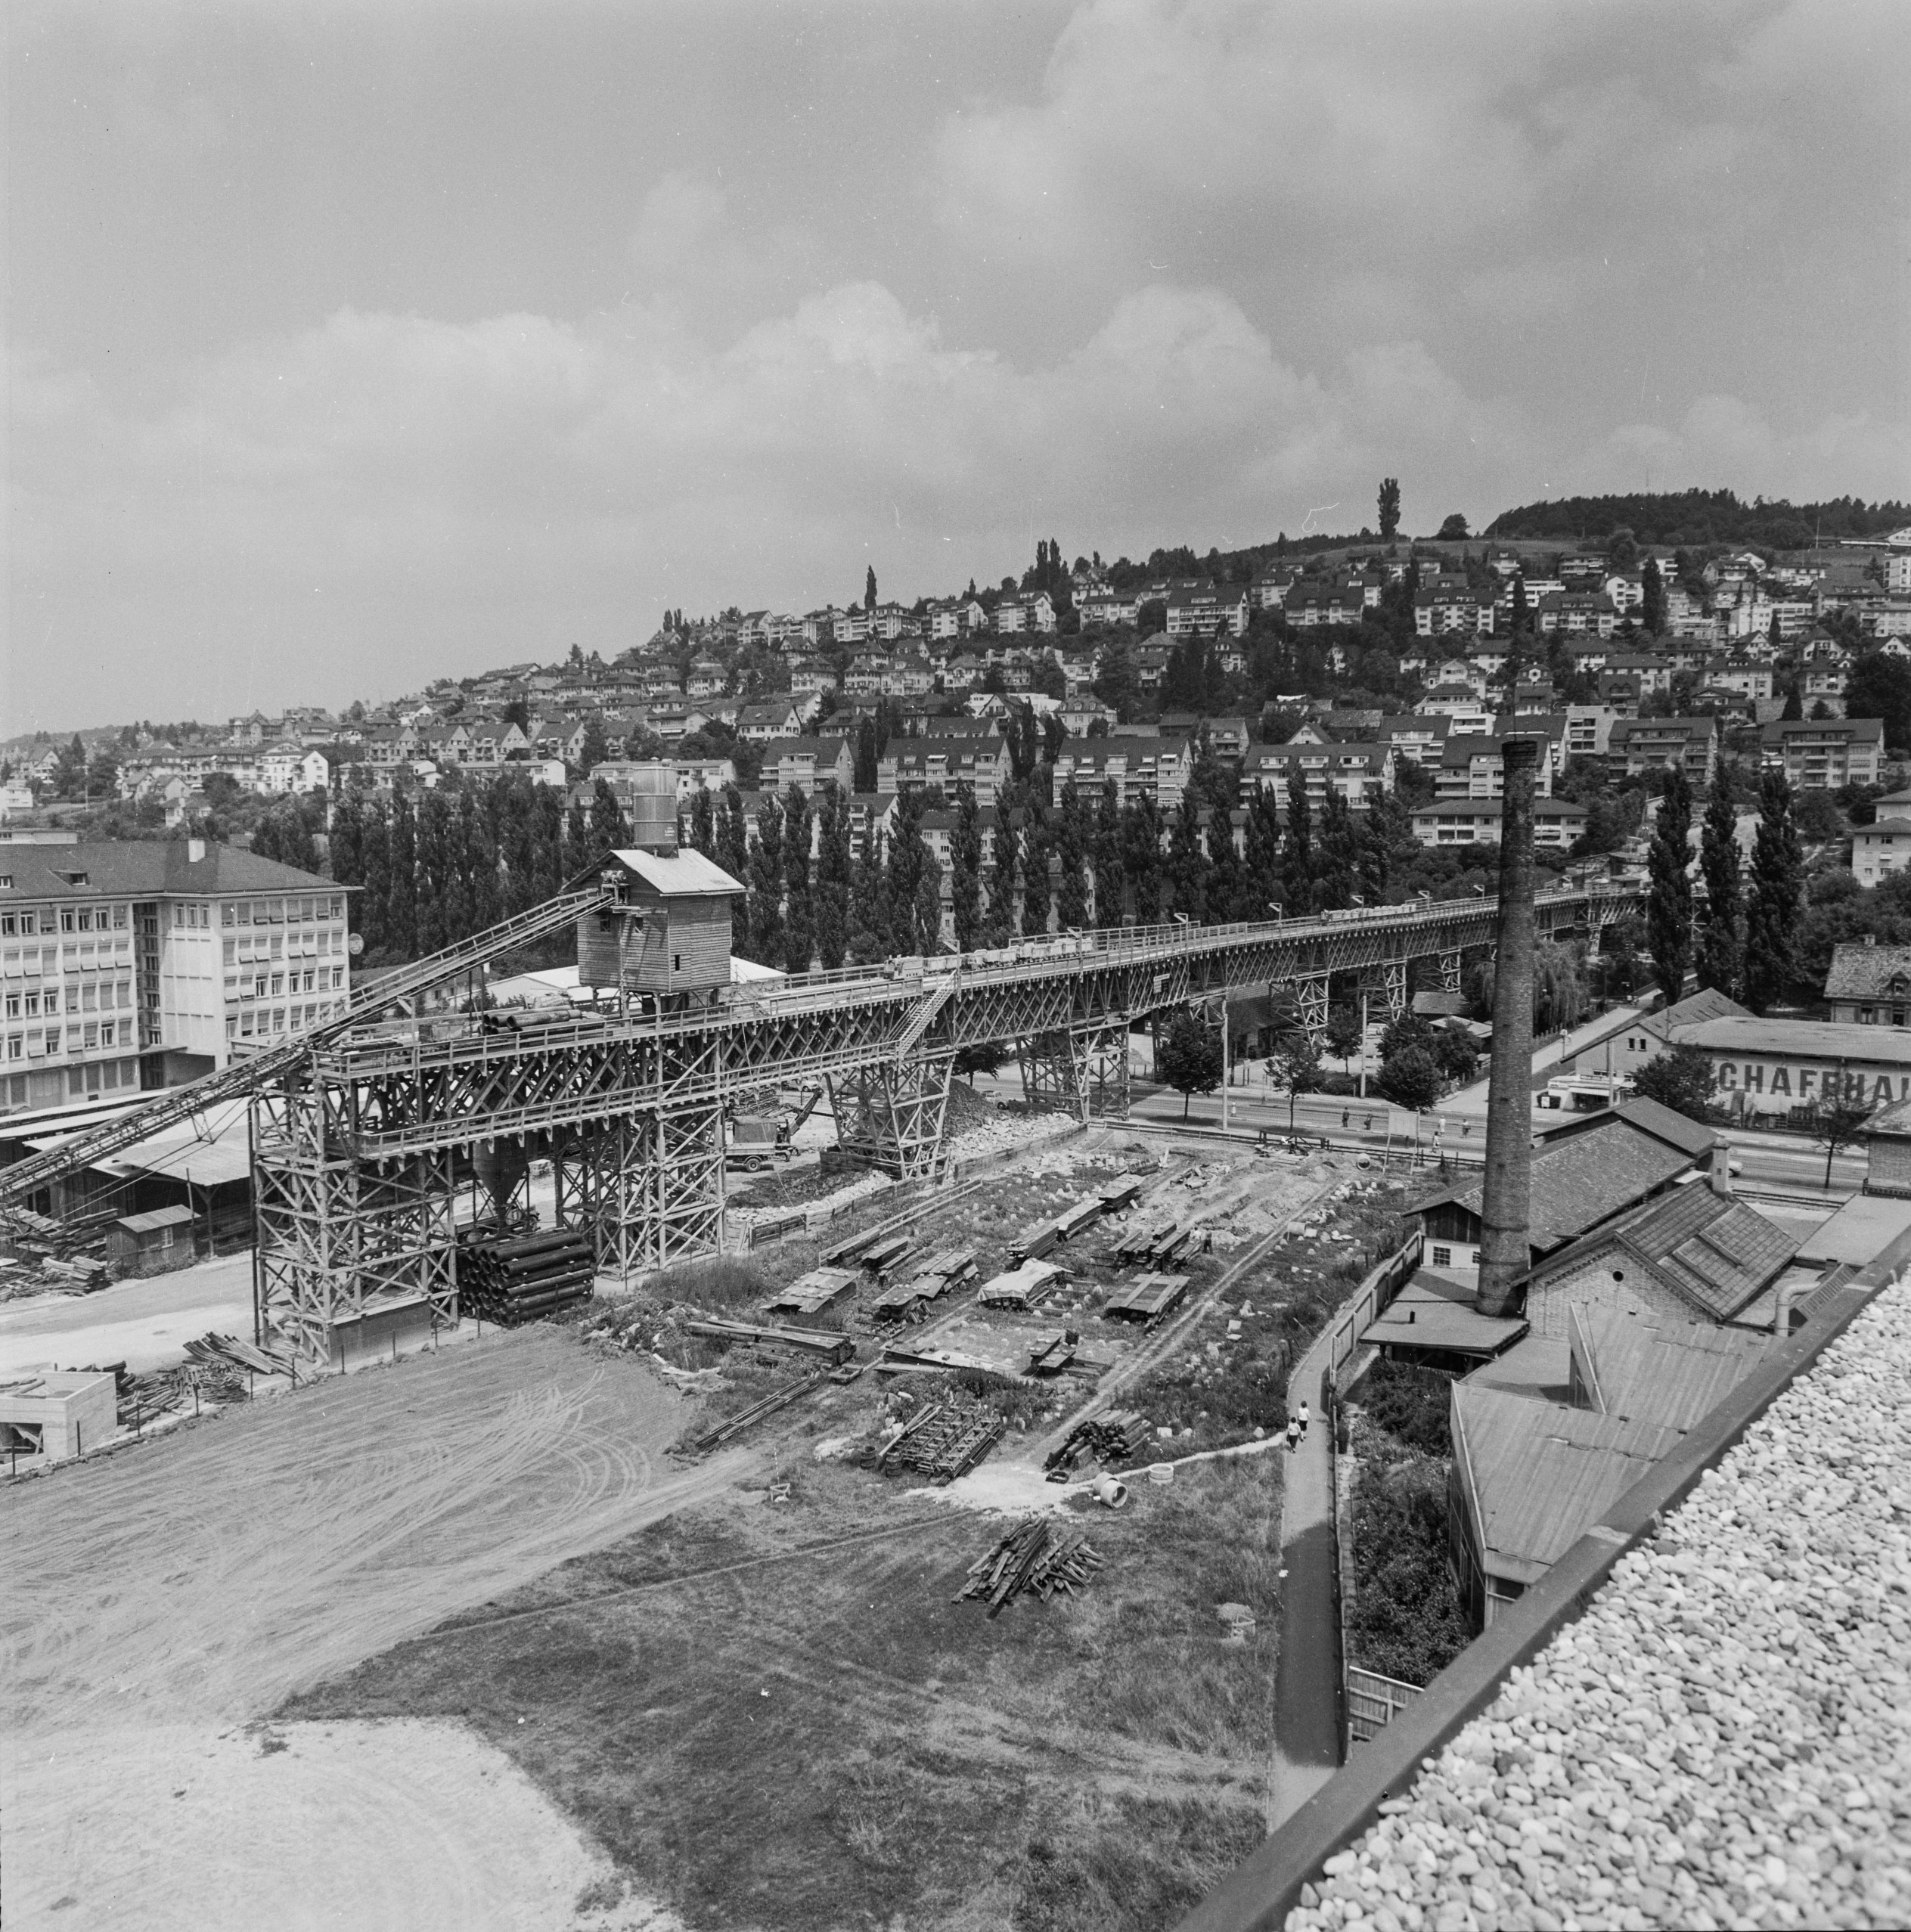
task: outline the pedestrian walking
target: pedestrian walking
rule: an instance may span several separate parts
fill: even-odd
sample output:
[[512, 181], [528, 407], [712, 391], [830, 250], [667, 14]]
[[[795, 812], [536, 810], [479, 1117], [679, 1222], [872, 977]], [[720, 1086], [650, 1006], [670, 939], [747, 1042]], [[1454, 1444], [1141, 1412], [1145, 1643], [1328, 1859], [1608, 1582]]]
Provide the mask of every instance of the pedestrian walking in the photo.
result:
[[1304, 1437], [1310, 1425], [1310, 1413], [1308, 1406], [1305, 1401], [1300, 1405], [1298, 1418], [1300, 1434]]
[[1301, 1437], [1301, 1425], [1298, 1419], [1291, 1417], [1287, 1425], [1286, 1435], [1288, 1450], [1290, 1456], [1296, 1450]]

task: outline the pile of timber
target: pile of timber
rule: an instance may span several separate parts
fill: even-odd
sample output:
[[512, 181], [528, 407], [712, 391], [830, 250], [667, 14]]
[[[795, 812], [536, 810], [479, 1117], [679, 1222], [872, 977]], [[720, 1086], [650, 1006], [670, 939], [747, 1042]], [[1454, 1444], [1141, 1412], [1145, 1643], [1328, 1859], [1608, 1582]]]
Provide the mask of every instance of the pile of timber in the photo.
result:
[[945, 1482], [962, 1475], [979, 1463], [1006, 1431], [1006, 1420], [997, 1409], [957, 1388], [951, 1388], [943, 1398], [926, 1402], [897, 1436], [883, 1448], [877, 1458], [878, 1470], [905, 1469], [925, 1475], [932, 1481]]
[[812, 1270], [793, 1280], [765, 1304], [765, 1313], [808, 1317], [821, 1315], [855, 1292], [858, 1279], [855, 1270], [824, 1265]]
[[1050, 1471], [1072, 1468], [1091, 1459], [1104, 1463], [1127, 1461], [1149, 1439], [1149, 1425], [1138, 1411], [1113, 1411], [1087, 1419], [1077, 1425], [1062, 1444], [1047, 1457], [1044, 1467]]
[[987, 1600], [991, 1619], [1018, 1595], [1031, 1591], [1045, 1602], [1058, 1590], [1069, 1592], [1085, 1584], [1103, 1563], [1079, 1528], [1040, 1514], [1026, 1518], [969, 1568], [965, 1584], [953, 1601]]
[[1117, 1261], [1143, 1262], [1157, 1270], [1192, 1249], [1200, 1230], [1199, 1223], [1193, 1220], [1181, 1221], [1171, 1220], [1165, 1223], [1142, 1226], [1126, 1232], [1112, 1251]]
[[1178, 1305], [1187, 1293], [1189, 1278], [1185, 1274], [1150, 1272], [1109, 1295], [1101, 1311], [1105, 1317], [1127, 1319], [1149, 1324], [1157, 1321]]
[[1142, 1177], [1126, 1174], [1103, 1185], [1098, 1192], [1102, 1214], [1109, 1217], [1125, 1211], [1135, 1202], [1145, 1183]]
[[534, 1320], [592, 1298], [597, 1267], [594, 1251], [588, 1233], [579, 1230], [557, 1230], [544, 1233], [469, 1242], [460, 1249], [458, 1273], [461, 1311], [504, 1327]]
[[838, 1331], [806, 1329], [779, 1325], [757, 1324], [717, 1318], [689, 1320], [684, 1324], [687, 1332], [704, 1338], [788, 1350], [819, 1359], [835, 1367], [848, 1360], [855, 1355], [855, 1343], [849, 1337]]
[[914, 1239], [907, 1234], [895, 1234], [883, 1237], [864, 1247], [858, 1258], [860, 1265], [879, 1279], [895, 1270], [913, 1250]]
[[700, 1453], [721, 1445], [767, 1416], [808, 1394], [826, 1379], [823, 1372], [817, 1372], [775, 1391], [713, 1426], [693, 1440], [691, 1448]]
[[209, 1332], [201, 1339], [188, 1341], [184, 1346], [188, 1357], [208, 1365], [219, 1363], [262, 1375], [291, 1375], [293, 1366], [292, 1357], [256, 1345], [237, 1337]]

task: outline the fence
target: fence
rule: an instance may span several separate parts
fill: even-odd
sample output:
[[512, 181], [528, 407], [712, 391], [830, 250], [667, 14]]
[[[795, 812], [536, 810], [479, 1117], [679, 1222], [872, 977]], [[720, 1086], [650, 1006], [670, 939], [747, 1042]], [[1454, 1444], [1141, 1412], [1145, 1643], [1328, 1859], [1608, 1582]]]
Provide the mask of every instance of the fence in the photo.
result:
[[1421, 1695], [1421, 1688], [1350, 1664], [1345, 1667], [1345, 1696], [1348, 1749], [1375, 1736], [1398, 1714]]
[[1416, 1230], [1395, 1253], [1370, 1271], [1329, 1331], [1329, 1358], [1332, 1372], [1336, 1377], [1358, 1346], [1358, 1335], [1389, 1305], [1400, 1287], [1419, 1265], [1424, 1240], [1421, 1233]]

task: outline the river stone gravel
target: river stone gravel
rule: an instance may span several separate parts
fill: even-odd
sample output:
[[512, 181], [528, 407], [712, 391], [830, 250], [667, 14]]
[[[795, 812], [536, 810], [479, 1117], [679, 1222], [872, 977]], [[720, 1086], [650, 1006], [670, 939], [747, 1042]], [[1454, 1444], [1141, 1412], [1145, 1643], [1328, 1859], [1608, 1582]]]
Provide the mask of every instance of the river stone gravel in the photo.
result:
[[1906, 1927], [1911, 1921], [1911, 1286], [1889, 1286], [1691, 1493], [1658, 1539], [1624, 1557], [1587, 1613], [1509, 1679], [1498, 1701], [1463, 1729], [1363, 1838], [1335, 1856], [1286, 1921], [1288, 1932], [1361, 1927], [1388, 1932], [1497, 1932], [1497, 1928]]

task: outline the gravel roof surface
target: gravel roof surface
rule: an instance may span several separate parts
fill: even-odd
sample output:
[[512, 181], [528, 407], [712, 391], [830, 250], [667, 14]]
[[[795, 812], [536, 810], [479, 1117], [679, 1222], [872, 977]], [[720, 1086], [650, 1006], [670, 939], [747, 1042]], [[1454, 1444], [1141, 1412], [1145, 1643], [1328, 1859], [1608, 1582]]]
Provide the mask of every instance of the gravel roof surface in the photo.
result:
[[1359, 1926], [1409, 1932], [1526, 1927], [1877, 1927], [1911, 1924], [1911, 1285], [1888, 1288], [1695, 1488], [1658, 1540], [1623, 1558], [1587, 1614], [1509, 1679], [1498, 1701], [1464, 1729], [1364, 1838], [1336, 1856], [1287, 1921], [1288, 1932]]

